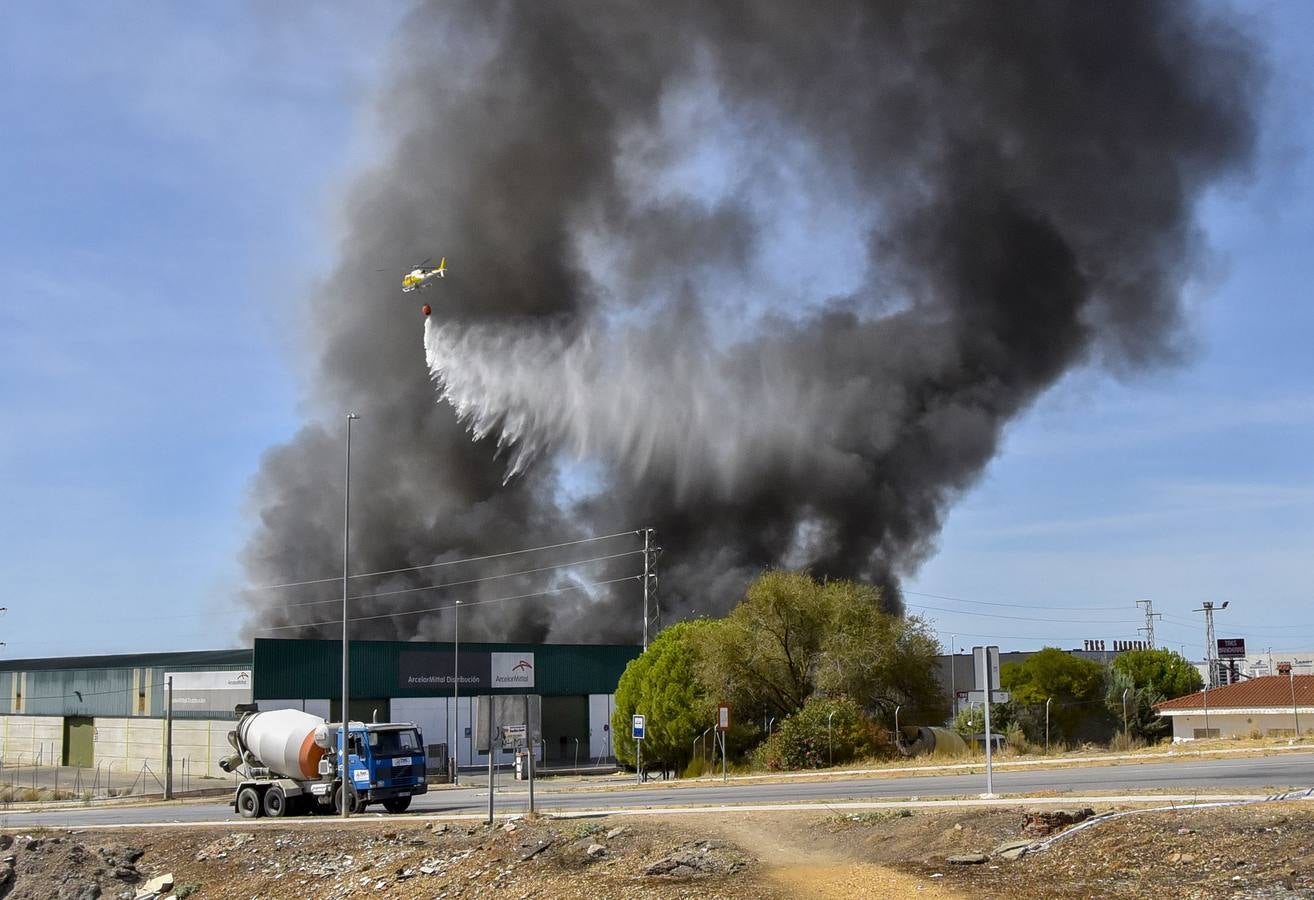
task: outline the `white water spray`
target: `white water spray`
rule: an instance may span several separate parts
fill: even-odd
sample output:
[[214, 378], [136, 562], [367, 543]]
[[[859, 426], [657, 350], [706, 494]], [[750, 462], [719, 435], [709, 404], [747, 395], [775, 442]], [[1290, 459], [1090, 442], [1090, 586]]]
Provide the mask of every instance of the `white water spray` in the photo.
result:
[[739, 348], [721, 352], [677, 329], [633, 328], [615, 332], [586, 327], [574, 333], [535, 322], [484, 324], [438, 324], [431, 318], [425, 320], [424, 347], [433, 382], [476, 439], [495, 433], [499, 447], [509, 453], [508, 481], [540, 455], [560, 447], [579, 458], [623, 459], [636, 479], [655, 469], [672, 477], [678, 492], [703, 489], [727, 493], [768, 466], [785, 462], [801, 463], [827, 448], [818, 445], [817, 423], [834, 409], [819, 385], [810, 385], [788, 366], [784, 356], [759, 345], [750, 358]]

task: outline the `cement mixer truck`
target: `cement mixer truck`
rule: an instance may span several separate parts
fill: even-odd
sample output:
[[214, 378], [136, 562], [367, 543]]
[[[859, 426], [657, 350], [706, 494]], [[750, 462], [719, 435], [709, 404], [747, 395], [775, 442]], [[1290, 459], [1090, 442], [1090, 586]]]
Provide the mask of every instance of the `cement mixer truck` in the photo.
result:
[[352, 721], [347, 731], [344, 766], [341, 725], [295, 709], [259, 712], [253, 703], [237, 707], [241, 717], [235, 730], [227, 735], [237, 754], [219, 763], [224, 771], [241, 773], [233, 798], [234, 809], [244, 818], [275, 817], [341, 810], [344, 798], [353, 812], [364, 810], [368, 804], [379, 803], [390, 813], [405, 812], [413, 796], [426, 793], [426, 760], [420, 730], [411, 723], [366, 724]]

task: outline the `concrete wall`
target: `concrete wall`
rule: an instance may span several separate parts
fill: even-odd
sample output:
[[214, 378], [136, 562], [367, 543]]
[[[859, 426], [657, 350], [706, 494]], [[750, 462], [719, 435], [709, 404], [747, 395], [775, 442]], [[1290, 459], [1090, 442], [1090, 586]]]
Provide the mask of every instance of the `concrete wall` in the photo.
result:
[[[1294, 732], [1296, 725], [1296, 716], [1290, 710], [1283, 712], [1264, 713], [1252, 712], [1239, 714], [1211, 712], [1208, 717], [1208, 729], [1218, 731], [1218, 738], [1247, 738], [1253, 729], [1258, 729], [1262, 736], [1270, 736], [1270, 731], [1277, 731], [1279, 735], [1286, 731]], [[1174, 742], [1193, 740], [1197, 729], [1203, 732], [1206, 727], [1206, 718], [1202, 712], [1198, 714], [1178, 715], [1171, 716]], [[1299, 723], [1302, 734], [1314, 730], [1314, 708], [1307, 715], [1305, 708], [1300, 708]]]
[[[158, 778], [163, 778], [165, 749], [165, 721], [161, 719], [110, 717], [94, 717], [93, 762], [115, 773], [139, 772], [145, 763]], [[204, 777], [231, 779], [218, 767], [218, 762], [233, 752], [226, 736], [235, 724], [232, 720], [193, 720], [175, 720], [173, 729], [175, 777], [182, 779], [184, 760], [194, 788], [200, 786], [195, 780]], [[29, 766], [38, 760], [42, 766], [62, 764], [64, 718], [56, 716], [0, 716], [0, 753], [6, 766]]]
[[[108, 768], [112, 764], [115, 771], [140, 771], [144, 763], [159, 778], [163, 778], [165, 749], [165, 721], [158, 719], [96, 717], [95, 722], [94, 760]], [[182, 778], [185, 766], [193, 788], [198, 787], [197, 779], [208, 778], [231, 780], [231, 776], [220, 770], [218, 763], [235, 752], [226, 737], [236, 724], [232, 719], [220, 720], [175, 720], [173, 724], [173, 754], [175, 779]], [[181, 784], [177, 779], [174, 784], [181, 788]]]
[[56, 765], [62, 763], [63, 743], [63, 718], [48, 716], [0, 716], [0, 755], [5, 765], [30, 765], [38, 761], [43, 765]]

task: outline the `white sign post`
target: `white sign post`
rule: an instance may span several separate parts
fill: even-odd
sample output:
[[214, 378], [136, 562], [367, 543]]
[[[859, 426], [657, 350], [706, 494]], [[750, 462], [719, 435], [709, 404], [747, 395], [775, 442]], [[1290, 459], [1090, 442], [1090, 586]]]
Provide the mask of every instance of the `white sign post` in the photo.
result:
[[725, 742], [726, 734], [730, 726], [730, 707], [727, 703], [718, 704], [716, 730], [720, 745], [723, 773], [723, 782], [728, 782], [728, 767]]
[[1007, 695], [1003, 695], [999, 690], [999, 648], [995, 646], [977, 646], [973, 648], [974, 667], [977, 689], [969, 696], [974, 700], [979, 693], [983, 701], [986, 763], [986, 797], [993, 797], [993, 773], [990, 707], [993, 699], [1007, 700]]
[[646, 730], [646, 717], [641, 714], [634, 714], [632, 718], [632, 737], [636, 743], [636, 773], [637, 781], [641, 783], [644, 779], [642, 764], [642, 743], [644, 739]]

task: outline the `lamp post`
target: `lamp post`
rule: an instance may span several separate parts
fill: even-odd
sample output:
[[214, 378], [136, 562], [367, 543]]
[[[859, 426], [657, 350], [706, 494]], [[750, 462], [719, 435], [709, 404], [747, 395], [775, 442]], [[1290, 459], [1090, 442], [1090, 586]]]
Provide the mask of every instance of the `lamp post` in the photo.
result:
[[458, 784], [459, 760], [459, 608], [462, 602], [458, 599], [455, 603], [454, 639], [454, 702], [451, 751], [452, 765], [451, 780], [454, 787]]
[[1045, 739], [1046, 755], [1050, 750], [1050, 706], [1053, 698], [1047, 697], [1045, 705]]
[[827, 717], [828, 749], [828, 765], [833, 767], [833, 750], [832, 727], [832, 721], [836, 711], [832, 710]]
[[1129, 736], [1128, 715], [1127, 706], [1127, 698], [1130, 688], [1125, 688], [1122, 694], [1122, 701], [1124, 720], [1124, 740], [1129, 744], [1130, 739]]
[[956, 634], [951, 634], [951, 639], [949, 659], [950, 664], [951, 684], [951, 720], [956, 718], [957, 712], [956, 675]]
[[1298, 740], [1301, 734], [1299, 726], [1298, 707], [1297, 708], [1296, 694], [1294, 688], [1294, 666], [1288, 669], [1290, 689], [1293, 707], [1293, 714], [1295, 729], [1295, 736]]
[[347, 412], [346, 417], [347, 428], [344, 485], [344, 509], [342, 599], [342, 723], [340, 733], [341, 763], [341, 815], [344, 819], [350, 815], [350, 777], [348, 759], [349, 704], [348, 617], [349, 514], [350, 510], [351, 430], [352, 422], [360, 418], [355, 412]]
[[896, 705], [894, 716], [894, 724], [895, 728], [894, 733], [895, 744], [896, 748], [899, 748], [901, 744], [901, 736], [899, 728], [899, 712], [901, 708], [901, 705]]

